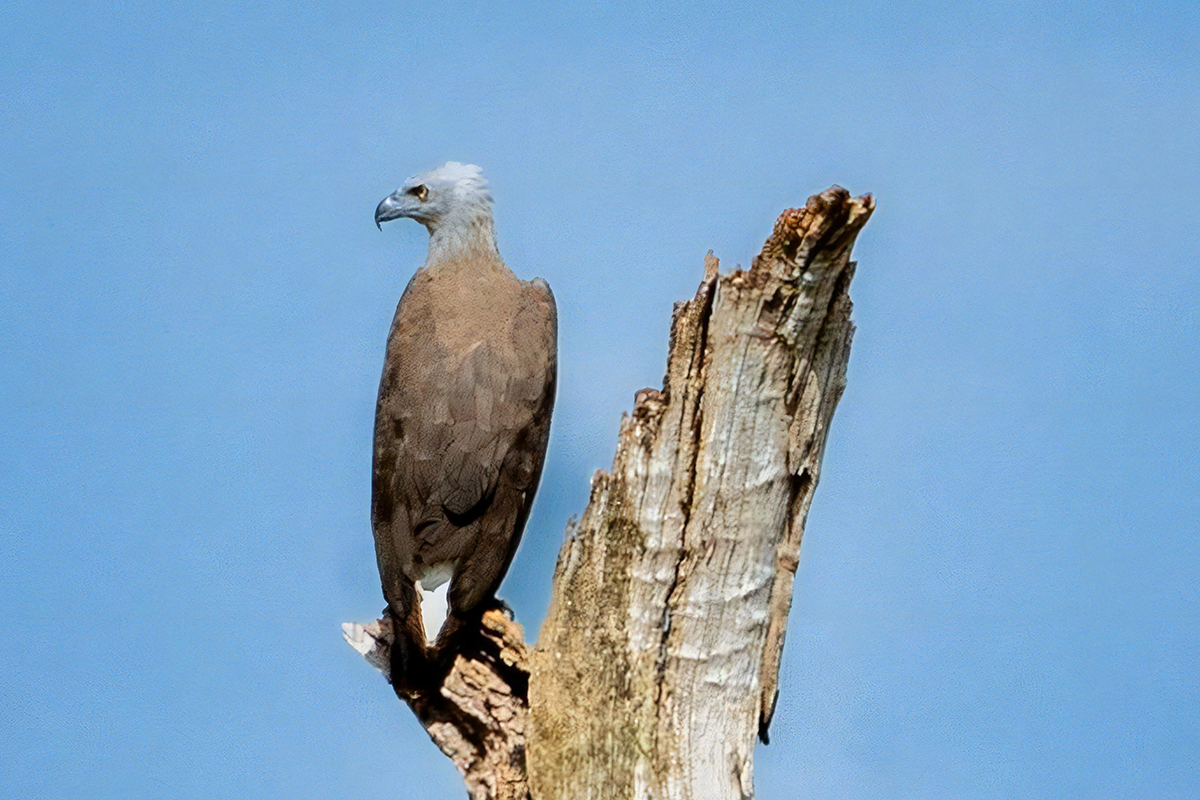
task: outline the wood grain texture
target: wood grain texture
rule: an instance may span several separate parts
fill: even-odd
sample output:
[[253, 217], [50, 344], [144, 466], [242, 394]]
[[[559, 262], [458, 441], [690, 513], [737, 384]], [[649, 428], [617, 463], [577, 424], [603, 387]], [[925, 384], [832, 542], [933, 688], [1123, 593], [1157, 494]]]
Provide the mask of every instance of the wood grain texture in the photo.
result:
[[586, 798], [743, 798], [753, 796], [752, 755], [756, 736], [765, 736], [775, 701], [778, 670], [805, 517], [816, 485], [828, 426], [843, 387], [852, 331], [848, 286], [854, 270], [849, 255], [855, 237], [874, 207], [836, 187], [783, 214], [751, 269], [721, 276], [711, 255], [696, 297], [676, 308], [665, 388], [640, 392], [633, 414], [624, 419], [612, 469], [594, 479], [590, 503], [560, 554], [551, 608], [533, 662], [529, 769], [535, 798]]
[[[508, 686], [500, 727], [520, 732], [519, 748], [502, 735], [465, 759], [451, 734], [414, 706], [436, 743], [460, 765], [506, 763], [504, 775], [520, 774], [529, 781], [520, 788], [539, 800], [721, 800], [753, 797], [753, 751], [756, 737], [766, 738], [778, 691], [778, 673], [805, 520], [817, 484], [829, 425], [843, 390], [853, 328], [848, 290], [855, 269], [849, 254], [875, 203], [835, 187], [784, 213], [751, 267], [722, 276], [711, 254], [695, 298], [675, 307], [664, 389], [639, 391], [632, 413], [623, 419], [612, 469], [594, 476], [589, 504], [560, 550], [550, 610], [532, 654], [506, 633], [498, 652], [521, 652], [520, 659], [475, 659]], [[485, 676], [473, 674], [450, 689], [454, 707], [492, 708], [494, 692]], [[467, 786], [476, 799], [521, 796], [497, 793], [516, 781], [470, 778]]]

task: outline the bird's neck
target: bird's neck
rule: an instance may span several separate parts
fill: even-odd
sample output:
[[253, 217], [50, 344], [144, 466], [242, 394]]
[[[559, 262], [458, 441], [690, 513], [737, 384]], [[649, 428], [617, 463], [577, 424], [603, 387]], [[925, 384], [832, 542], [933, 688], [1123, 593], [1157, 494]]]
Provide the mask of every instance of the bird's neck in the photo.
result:
[[460, 261], [465, 258], [488, 257], [499, 257], [493, 221], [490, 214], [471, 214], [452, 217], [428, 226], [430, 237], [426, 266], [431, 267], [444, 262]]

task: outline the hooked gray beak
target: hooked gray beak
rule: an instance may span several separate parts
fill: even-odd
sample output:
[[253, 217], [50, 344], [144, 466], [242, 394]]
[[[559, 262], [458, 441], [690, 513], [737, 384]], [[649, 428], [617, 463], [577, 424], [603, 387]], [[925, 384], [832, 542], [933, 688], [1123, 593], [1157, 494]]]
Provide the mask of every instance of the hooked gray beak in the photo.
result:
[[381, 223], [385, 221], [390, 221], [407, 215], [404, 206], [404, 200], [402, 195], [397, 191], [382, 200], [377, 207], [375, 212], [374, 219], [378, 228], [381, 230]]

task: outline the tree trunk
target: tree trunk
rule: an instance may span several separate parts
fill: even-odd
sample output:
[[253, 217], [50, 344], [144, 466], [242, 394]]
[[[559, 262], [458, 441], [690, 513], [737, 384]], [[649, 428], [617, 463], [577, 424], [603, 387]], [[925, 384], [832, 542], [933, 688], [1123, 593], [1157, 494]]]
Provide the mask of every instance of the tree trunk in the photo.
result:
[[[487, 612], [476, 640], [464, 648], [437, 694], [407, 701], [436, 744], [458, 765], [475, 800], [614, 800], [723, 800], [753, 797], [752, 756], [756, 737], [767, 740], [805, 518], [817, 483], [828, 426], [843, 389], [852, 333], [848, 289], [854, 270], [850, 248], [875, 204], [836, 187], [783, 214], [750, 269], [721, 276], [711, 254], [695, 299], [676, 305], [664, 388], [639, 391], [632, 414], [624, 418], [612, 470], [594, 476], [588, 508], [570, 531], [559, 556], [550, 611], [533, 652], [524, 645], [520, 628], [500, 611]], [[386, 672], [390, 628], [386, 620], [367, 626], [345, 625], [347, 640]]]

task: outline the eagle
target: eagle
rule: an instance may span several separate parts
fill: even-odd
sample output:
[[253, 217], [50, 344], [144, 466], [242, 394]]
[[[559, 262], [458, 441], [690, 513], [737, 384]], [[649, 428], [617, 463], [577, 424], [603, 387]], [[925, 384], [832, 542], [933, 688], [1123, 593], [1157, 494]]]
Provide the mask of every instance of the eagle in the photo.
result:
[[491, 604], [514, 555], [532, 505], [544, 463], [555, 395], [557, 362], [557, 314], [554, 296], [545, 280], [522, 281], [506, 266], [497, 248], [489, 186], [478, 166], [450, 162], [428, 173], [414, 176], [377, 205], [375, 224], [408, 217], [426, 226], [429, 234], [428, 255], [401, 295], [389, 332], [376, 408], [372, 485], [372, 525], [383, 593], [393, 622], [392, 675], [396, 683], [452, 652], [455, 639]]

